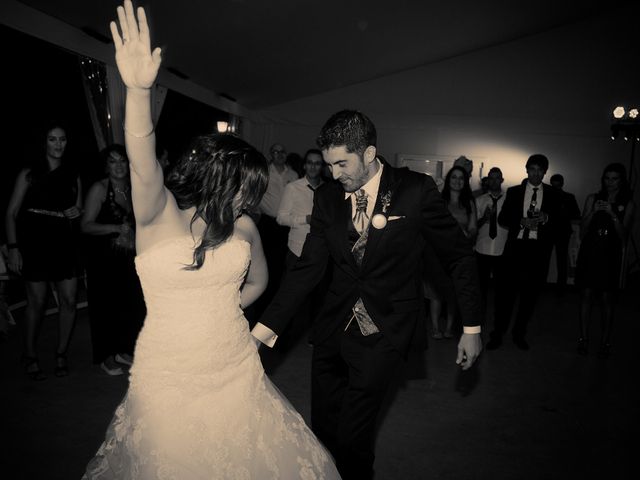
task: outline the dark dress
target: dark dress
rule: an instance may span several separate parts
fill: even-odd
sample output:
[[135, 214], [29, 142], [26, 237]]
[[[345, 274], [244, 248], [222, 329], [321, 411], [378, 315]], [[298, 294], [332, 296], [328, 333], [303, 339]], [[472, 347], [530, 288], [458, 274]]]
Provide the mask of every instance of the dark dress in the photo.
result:
[[23, 261], [22, 276], [26, 281], [57, 281], [77, 277], [81, 271], [79, 249], [79, 220], [70, 220], [63, 215], [62, 211], [74, 206], [77, 198], [77, 173], [71, 168], [64, 165], [35, 178], [27, 177], [30, 183], [21, 206], [16, 225], [17, 230], [16, 235]]
[[[609, 291], [618, 289], [620, 286], [623, 251], [623, 244], [617, 233], [614, 223], [610, 215], [603, 211], [596, 211], [580, 245], [576, 269], [576, 285], [582, 288], [592, 288], [600, 290]], [[623, 203], [613, 203], [612, 208], [621, 223], [624, 218], [627, 202], [625, 198]], [[606, 196], [598, 193], [593, 201], [607, 200]]]
[[135, 223], [132, 211], [128, 211], [116, 202], [112, 183], [108, 182], [106, 198], [95, 221], [101, 224], [113, 224], [120, 225], [127, 222], [132, 228], [132, 236], [124, 239], [117, 234], [101, 235], [85, 235], [87, 282], [87, 294], [91, 329], [94, 363], [100, 363], [110, 356], [119, 353], [133, 354], [135, 343], [146, 313], [142, 289], [134, 266], [135, 248], [133, 229]]

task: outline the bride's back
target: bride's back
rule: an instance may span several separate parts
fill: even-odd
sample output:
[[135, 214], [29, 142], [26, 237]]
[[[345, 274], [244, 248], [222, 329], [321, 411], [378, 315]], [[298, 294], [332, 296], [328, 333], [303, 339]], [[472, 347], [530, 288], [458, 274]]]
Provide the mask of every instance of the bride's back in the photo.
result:
[[248, 326], [240, 306], [240, 289], [250, 261], [249, 244], [245, 241], [232, 237], [224, 243], [207, 252], [205, 261], [200, 269], [190, 270], [183, 268], [193, 262], [194, 239], [189, 234], [164, 240], [154, 245], [136, 258], [136, 266], [141, 282], [147, 307], [147, 317], [136, 346], [134, 374], [140, 369], [149, 368], [168, 372], [199, 373], [221, 367], [218, 362], [225, 364], [235, 361], [249, 341]]

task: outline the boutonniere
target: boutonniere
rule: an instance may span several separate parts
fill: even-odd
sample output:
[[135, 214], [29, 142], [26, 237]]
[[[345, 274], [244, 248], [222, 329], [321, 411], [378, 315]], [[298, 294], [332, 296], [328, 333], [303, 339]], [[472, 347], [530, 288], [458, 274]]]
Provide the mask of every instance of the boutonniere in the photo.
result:
[[387, 224], [387, 218], [386, 214], [391, 204], [392, 191], [388, 191], [385, 193], [380, 195], [380, 200], [382, 207], [382, 213], [377, 214], [373, 216], [372, 221], [372, 225], [377, 229], [383, 229]]

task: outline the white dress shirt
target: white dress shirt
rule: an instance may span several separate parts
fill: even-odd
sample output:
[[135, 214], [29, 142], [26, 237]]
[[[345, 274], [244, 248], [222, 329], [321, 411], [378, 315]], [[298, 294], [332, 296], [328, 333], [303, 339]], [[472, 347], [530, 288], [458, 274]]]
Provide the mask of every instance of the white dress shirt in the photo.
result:
[[[533, 188], [537, 188], [536, 202], [535, 211], [539, 212], [542, 204], [543, 198], [543, 184], [541, 183], [537, 186], [532, 185], [528, 180], [526, 184], [524, 199], [523, 204], [523, 212], [522, 217], [527, 217], [527, 213], [529, 209], [529, 206], [534, 192]], [[531, 239], [537, 239], [537, 230], [530, 230], [528, 238]], [[522, 227], [518, 233], [518, 239], [523, 239], [524, 234], [524, 230]]]
[[278, 213], [278, 209], [281, 201], [285, 186], [289, 183], [298, 179], [298, 175], [290, 168], [285, 164], [284, 169], [281, 173], [272, 162], [269, 166], [269, 180], [267, 189], [259, 205], [260, 212], [276, 219]]
[[278, 224], [291, 227], [288, 238], [288, 247], [291, 252], [300, 257], [306, 237], [310, 230], [310, 226], [307, 222], [307, 216], [312, 214], [314, 191], [306, 176], [286, 185], [284, 191], [276, 219]]
[[[487, 221], [479, 228], [475, 246], [475, 250], [480, 254], [492, 256], [498, 256], [502, 255], [508, 235], [508, 230], [497, 223], [497, 236], [492, 240], [489, 235], [490, 223], [491, 222]], [[476, 198], [477, 214], [478, 220], [483, 217], [487, 208], [491, 208], [493, 204], [493, 198], [496, 198], [490, 193], [485, 193]], [[499, 215], [505, 200], [506, 194], [502, 192], [498, 195], [501, 195], [497, 202], [497, 215]]]
[[[371, 220], [372, 214], [374, 209], [378, 194], [381, 177], [384, 166], [377, 158], [376, 161], [379, 167], [377, 173], [365, 184], [360, 188], [365, 191], [367, 198], [367, 206], [366, 213], [369, 221]], [[356, 197], [355, 192], [345, 192], [345, 200], [351, 197], [352, 209], [352, 219], [356, 211]]]

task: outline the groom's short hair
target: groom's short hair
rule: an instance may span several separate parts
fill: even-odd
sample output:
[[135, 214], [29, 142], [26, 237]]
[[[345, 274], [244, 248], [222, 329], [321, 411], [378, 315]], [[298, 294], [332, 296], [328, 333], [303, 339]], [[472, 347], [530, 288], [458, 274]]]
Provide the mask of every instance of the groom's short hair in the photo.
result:
[[354, 110], [342, 110], [332, 115], [323, 126], [320, 133], [316, 141], [317, 145], [322, 151], [334, 147], [344, 146], [349, 153], [356, 153], [362, 156], [367, 147], [377, 145], [377, 135], [375, 127], [372, 121], [361, 112]]

